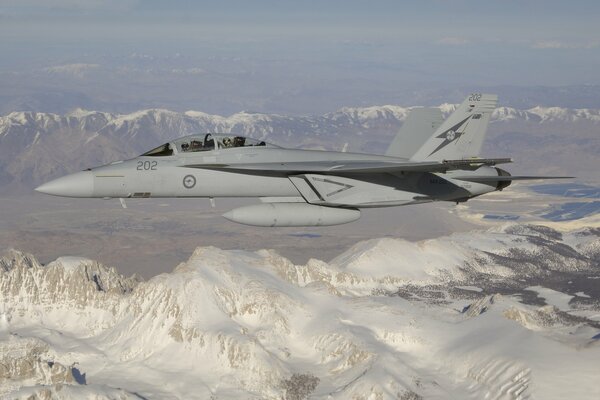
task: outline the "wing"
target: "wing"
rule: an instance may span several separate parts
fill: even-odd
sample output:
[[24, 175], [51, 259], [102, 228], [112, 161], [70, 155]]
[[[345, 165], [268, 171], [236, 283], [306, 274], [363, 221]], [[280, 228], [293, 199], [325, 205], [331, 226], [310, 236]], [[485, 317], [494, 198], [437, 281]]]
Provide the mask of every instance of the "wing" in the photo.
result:
[[274, 172], [286, 174], [311, 173], [361, 173], [394, 172], [443, 172], [456, 169], [476, 169], [483, 165], [493, 165], [513, 162], [510, 158], [487, 159], [479, 158], [472, 159], [433, 161], [400, 161], [396, 162], [390, 161], [357, 161], [353, 160], [341, 161], [285, 162], [259, 163], [231, 164], [192, 164], [183, 166], [188, 168], [211, 169], [226, 170], [234, 172], [254, 171], [259, 172]]

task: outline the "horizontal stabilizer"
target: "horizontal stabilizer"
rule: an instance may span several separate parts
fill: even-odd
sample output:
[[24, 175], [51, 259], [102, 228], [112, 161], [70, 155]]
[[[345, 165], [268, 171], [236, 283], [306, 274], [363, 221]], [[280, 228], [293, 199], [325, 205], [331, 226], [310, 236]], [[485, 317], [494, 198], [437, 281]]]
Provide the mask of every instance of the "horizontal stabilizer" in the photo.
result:
[[568, 176], [465, 176], [461, 177], [453, 177], [453, 179], [479, 183], [494, 182], [511, 182], [517, 180], [536, 180], [559, 179], [570, 179], [575, 178]]
[[470, 158], [468, 159], [450, 160], [446, 160], [442, 161], [443, 164], [448, 165], [455, 169], [463, 167], [469, 167], [486, 165], [491, 166], [495, 165], [500, 164], [512, 163], [514, 161], [510, 158], [495, 158], [491, 159], [477, 158]]

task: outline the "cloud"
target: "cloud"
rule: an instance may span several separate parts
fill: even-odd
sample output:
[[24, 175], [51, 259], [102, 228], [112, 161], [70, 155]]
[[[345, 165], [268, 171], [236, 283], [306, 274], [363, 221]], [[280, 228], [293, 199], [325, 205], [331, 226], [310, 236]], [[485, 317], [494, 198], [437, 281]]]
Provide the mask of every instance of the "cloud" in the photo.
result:
[[193, 67], [195, 68], [181, 69], [173, 69], [170, 71], [174, 74], [181, 74], [200, 75], [205, 73], [207, 72], [203, 69], [198, 67]]
[[535, 49], [588, 49], [598, 47], [600, 43], [598, 42], [574, 43], [564, 42], [556, 40], [543, 40], [537, 41], [530, 46]]
[[435, 42], [437, 43], [436, 44], [442, 45], [459, 46], [468, 44], [470, 41], [464, 38], [458, 37], [444, 37]]
[[92, 70], [100, 68], [99, 64], [74, 63], [75, 64], [68, 64], [57, 66], [49, 67], [44, 69], [45, 72], [56, 74], [61, 74], [70, 75], [80, 79], [85, 77], [86, 73]]

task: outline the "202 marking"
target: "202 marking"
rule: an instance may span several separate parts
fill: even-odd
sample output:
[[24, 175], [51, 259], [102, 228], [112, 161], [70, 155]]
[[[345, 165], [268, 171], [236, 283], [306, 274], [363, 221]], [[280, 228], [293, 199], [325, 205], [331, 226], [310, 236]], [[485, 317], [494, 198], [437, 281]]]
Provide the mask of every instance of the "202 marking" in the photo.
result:
[[137, 167], [136, 169], [140, 171], [145, 170], [156, 170], [157, 168], [157, 161], [137, 161]]

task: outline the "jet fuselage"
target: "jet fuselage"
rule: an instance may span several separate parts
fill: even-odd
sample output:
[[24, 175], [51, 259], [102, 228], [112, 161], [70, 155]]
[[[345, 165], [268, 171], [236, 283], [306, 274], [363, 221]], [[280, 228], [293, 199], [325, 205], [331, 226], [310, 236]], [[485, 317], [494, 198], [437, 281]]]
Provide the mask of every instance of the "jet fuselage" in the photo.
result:
[[[143, 156], [94, 168], [56, 179], [39, 187], [38, 191], [59, 196], [101, 198], [180, 197], [198, 197], [202, 198], [225, 197], [303, 197], [287, 173], [252, 171], [236, 171], [219, 169], [219, 165], [229, 165], [257, 163], [324, 162], [342, 161], [377, 162], [400, 162], [405, 160], [392, 157], [353, 153], [275, 148], [258, 146], [218, 149], [210, 151], [185, 153], [162, 156]], [[377, 197], [378, 186], [382, 194], [378, 200], [352, 204], [356, 208], [398, 205], [440, 200], [447, 201], [460, 201], [496, 190], [496, 183], [482, 184], [452, 179], [452, 173], [413, 173], [409, 172], [387, 173], [343, 173], [331, 172], [336, 179], [346, 179], [371, 186], [370, 195]], [[474, 174], [498, 174], [493, 167], [480, 167]], [[293, 176], [304, 175], [296, 172]], [[195, 165], [192, 169], [186, 165]]]

